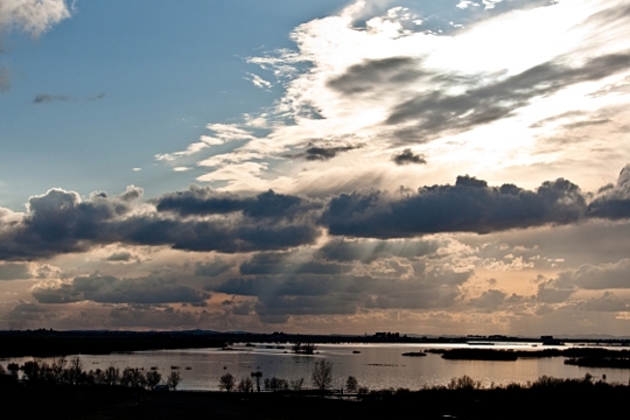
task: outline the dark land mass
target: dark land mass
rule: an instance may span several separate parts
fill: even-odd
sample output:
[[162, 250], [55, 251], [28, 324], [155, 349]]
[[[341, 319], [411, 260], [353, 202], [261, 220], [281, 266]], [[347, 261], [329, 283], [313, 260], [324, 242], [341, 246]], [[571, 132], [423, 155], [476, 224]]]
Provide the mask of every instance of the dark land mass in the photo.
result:
[[574, 365], [582, 367], [605, 368], [630, 369], [630, 359], [626, 358], [598, 357], [582, 357], [578, 358], [565, 359], [564, 364], [570, 365]]
[[[521, 358], [538, 358], [561, 357], [572, 358], [564, 362], [567, 364], [573, 364], [581, 366], [594, 367], [626, 367], [630, 368], [629, 357], [630, 359], [630, 350], [611, 350], [602, 348], [582, 347], [574, 347], [565, 349], [548, 349], [536, 351], [518, 350], [506, 350], [466, 348], [460, 349], [428, 349], [424, 352], [430, 353], [441, 354], [443, 359], [452, 360], [476, 360], [499, 361], [515, 361]], [[594, 363], [600, 361], [610, 365], [580, 364], [580, 361]]]
[[565, 381], [543, 378], [527, 389], [518, 386], [496, 389], [433, 389], [417, 391], [402, 390], [373, 392], [359, 397], [355, 396], [344, 398], [297, 392], [275, 393], [164, 392], [158, 393], [119, 387], [92, 386], [3, 389], [2, 419], [40, 419], [47, 418], [94, 420], [126, 420], [149, 419], [155, 420], [240, 419], [274, 420], [295, 419], [305, 420], [326, 419], [442, 419], [446, 418], [469, 419], [513, 419], [604, 418], [616, 418], [627, 409], [628, 386], [614, 386], [582, 380]]
[[[434, 344], [472, 343], [477, 344], [489, 343], [493, 340], [513, 343], [538, 341], [543, 344], [558, 343], [554, 338], [544, 337], [540, 339], [502, 336], [444, 337], [411, 337], [394, 333], [378, 333], [369, 336], [339, 335], [311, 335], [276, 333], [271, 334], [237, 333], [229, 333], [195, 330], [190, 331], [144, 332], [122, 331], [74, 331], [28, 330], [26, 331], [0, 331], [0, 358], [32, 356], [36, 357], [59, 356], [77, 354], [108, 354], [118, 352], [125, 352], [170, 349], [211, 348], [225, 348], [231, 343], [301, 343], [306, 345], [352, 343], [360, 344], [379, 343], [411, 343]], [[552, 357], [556, 356], [575, 357], [623, 357], [604, 355], [607, 349], [579, 348], [571, 348], [566, 350], [548, 349], [537, 351], [512, 351], [518, 357]], [[479, 352], [460, 352], [457, 357], [455, 352], [444, 358], [485, 357], [481, 355], [496, 355], [496, 359], [491, 356], [483, 360], [505, 360], [501, 350], [487, 349], [457, 349], [461, 350], [474, 350]], [[630, 340], [621, 339], [599, 340], [581, 339], [575, 342], [598, 346], [630, 346]], [[626, 357], [630, 357], [630, 350], [619, 350], [627, 353]], [[603, 355], [591, 353], [599, 349]], [[581, 354], [582, 349], [589, 354]]]
[[407, 353], [402, 353], [402, 356], [413, 357], [422, 357], [427, 356], [427, 353], [425, 352], [405, 352]]

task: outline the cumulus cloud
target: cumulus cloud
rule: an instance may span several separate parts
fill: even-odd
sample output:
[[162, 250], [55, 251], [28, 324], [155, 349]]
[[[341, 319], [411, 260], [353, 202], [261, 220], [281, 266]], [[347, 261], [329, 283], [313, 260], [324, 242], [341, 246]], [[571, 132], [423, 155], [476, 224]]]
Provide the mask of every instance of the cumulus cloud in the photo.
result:
[[[55, 189], [29, 199], [26, 214], [0, 208], [0, 260], [30, 260], [68, 253], [85, 252], [96, 246], [114, 244], [164, 246], [187, 251], [216, 251], [228, 253], [281, 250], [314, 243], [326, 227], [331, 236], [387, 239], [415, 237], [435, 233], [458, 232], [486, 233], [548, 225], [567, 225], [590, 219], [617, 219], [630, 217], [630, 208], [626, 209], [627, 169], [623, 170], [617, 186], [603, 188], [593, 199], [568, 180], [545, 181], [535, 190], [526, 190], [509, 183], [494, 188], [482, 180], [468, 176], [458, 176], [455, 185], [438, 185], [422, 187], [417, 192], [395, 195], [380, 191], [357, 191], [324, 199], [314, 199], [268, 191], [254, 196], [220, 192], [211, 188], [192, 186], [188, 190], [169, 193], [145, 203], [141, 202], [142, 189], [132, 186], [116, 197], [97, 191], [85, 199], [74, 192]], [[340, 262], [356, 259], [367, 261], [385, 255], [401, 254], [396, 243], [363, 242], [357, 243], [331, 240], [320, 249], [321, 255]], [[300, 268], [294, 262], [286, 266], [293, 270], [330, 270], [345, 271], [345, 267], [306, 262]], [[420, 241], [406, 248], [406, 254], [429, 252], [435, 249], [435, 244]], [[111, 256], [110, 261], [130, 260], [130, 254]], [[531, 266], [531, 262], [516, 259], [522, 267]]]
[[[224, 215], [215, 219], [171, 217], [136, 202], [142, 193], [141, 189], [130, 187], [122, 195], [110, 197], [103, 193], [94, 193], [85, 201], [76, 193], [54, 188], [43, 195], [29, 198], [27, 214], [14, 214], [7, 210], [0, 211], [0, 239], [0, 260], [42, 258], [64, 253], [83, 252], [94, 246], [117, 243], [137, 245], [166, 246], [182, 250], [235, 252], [285, 248], [311, 243], [320, 235], [319, 229], [309, 221], [309, 215], [299, 210], [312, 206], [296, 197], [280, 196], [271, 192], [252, 198], [221, 197], [217, 200], [197, 200], [194, 191], [185, 192], [157, 200], [159, 210], [165, 210], [160, 205], [184, 214], [199, 213]], [[244, 213], [241, 215], [225, 215], [227, 211]], [[192, 208], [189, 200], [192, 196]], [[268, 221], [259, 223], [261, 219]]]
[[605, 188], [601, 190], [599, 195], [589, 204], [588, 212], [591, 216], [612, 219], [616, 219], [627, 218], [630, 213], [630, 164], [621, 170], [616, 185]]
[[70, 17], [72, 12], [72, 5], [65, 0], [4, 0], [0, 5], [0, 29], [18, 29], [29, 33], [34, 36], [38, 36], [49, 29], [56, 24]]
[[173, 281], [152, 277], [141, 279], [119, 279], [111, 276], [92, 275], [76, 277], [70, 282], [57, 282], [50, 285], [44, 284], [35, 288], [32, 293], [34, 298], [40, 303], [49, 304], [70, 303], [84, 301], [88, 301], [117, 304], [122, 303], [145, 304], [191, 303], [204, 301], [210, 297], [207, 293], [200, 292], [186, 286], [178, 285]]
[[480, 296], [474, 299], [470, 299], [469, 304], [474, 307], [489, 311], [495, 310], [502, 304], [503, 304], [507, 297], [507, 293], [495, 289], [491, 289], [486, 291]]
[[407, 148], [398, 154], [395, 154], [392, 158], [395, 164], [400, 166], [410, 164], [426, 164], [426, 160], [425, 160], [424, 156], [413, 153], [410, 148]]
[[394, 199], [386, 194], [378, 192], [343, 194], [332, 199], [320, 221], [328, 227], [331, 234], [364, 237], [384, 238], [407, 237], [430, 233], [463, 231], [480, 233], [550, 224], [566, 224], [576, 222], [582, 218], [586, 209], [586, 200], [576, 185], [564, 179], [545, 182], [535, 191], [524, 190], [512, 184], [505, 184], [500, 187], [489, 187], [485, 181], [467, 176], [459, 176], [455, 185], [437, 185], [420, 189], [417, 194], [400, 199]]

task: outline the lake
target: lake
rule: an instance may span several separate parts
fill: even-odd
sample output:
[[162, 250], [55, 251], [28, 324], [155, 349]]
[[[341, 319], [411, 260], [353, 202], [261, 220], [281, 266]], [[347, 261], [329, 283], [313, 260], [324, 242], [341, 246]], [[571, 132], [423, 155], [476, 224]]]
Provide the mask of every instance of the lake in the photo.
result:
[[[608, 382], [618, 382], [627, 384], [630, 378], [630, 370], [585, 368], [563, 364], [564, 357], [521, 359], [514, 361], [473, 361], [443, 360], [439, 354], [429, 354], [425, 357], [405, 357], [402, 353], [420, 351], [431, 348], [470, 348], [475, 346], [460, 344], [446, 345], [424, 344], [351, 344], [317, 345], [317, 355], [297, 355], [291, 353], [291, 344], [279, 344], [275, 343], [248, 345], [244, 343], [231, 346], [233, 350], [203, 349], [150, 351], [105, 355], [80, 355], [85, 370], [105, 369], [110, 366], [142, 368], [146, 371], [155, 366], [165, 379], [173, 367], [178, 367], [183, 379], [178, 388], [184, 390], [218, 390], [219, 378], [229, 371], [237, 380], [243, 377], [248, 377], [252, 371], [263, 371], [263, 379], [275, 376], [284, 379], [294, 379], [305, 378], [305, 386], [311, 386], [310, 376], [316, 361], [324, 358], [333, 363], [334, 388], [341, 388], [348, 376], [356, 376], [360, 386], [365, 386], [372, 390], [403, 387], [413, 390], [431, 386], [446, 385], [452, 378], [467, 375], [481, 382], [485, 386], [532, 382], [544, 375], [560, 378], [581, 378], [588, 372], [597, 380], [605, 374]], [[542, 350], [538, 343], [495, 343], [490, 348], [497, 349]], [[1, 359], [4, 367], [11, 362], [22, 363], [33, 358]], [[544, 348], [562, 348], [566, 347], [545, 346]], [[53, 359], [40, 359], [49, 362]]]

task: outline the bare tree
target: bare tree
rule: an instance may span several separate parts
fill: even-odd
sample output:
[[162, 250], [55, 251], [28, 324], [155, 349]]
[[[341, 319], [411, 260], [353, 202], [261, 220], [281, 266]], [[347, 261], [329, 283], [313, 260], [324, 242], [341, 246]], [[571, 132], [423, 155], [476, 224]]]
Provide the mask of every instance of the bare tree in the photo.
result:
[[332, 363], [324, 359], [323, 359], [316, 362], [313, 369], [312, 375], [312, 379], [314, 386], [318, 389], [323, 391], [329, 388], [332, 384]]
[[159, 384], [162, 378], [161, 374], [159, 372], [155, 371], [148, 371], [146, 375], [146, 384], [149, 389], [153, 388]]
[[236, 385], [236, 383], [235, 379], [232, 374], [228, 373], [227, 373], [222, 376], [221, 377], [219, 383], [219, 388], [228, 392], [232, 391]]
[[171, 372], [167, 379], [167, 385], [175, 391], [177, 386], [182, 380], [181, 376], [179, 372], [180, 371], [175, 371], [171, 371]]
[[253, 384], [252, 380], [248, 377], [243, 377], [245, 378], [242, 378], [237, 387], [237, 391], [240, 392], [253, 392]]

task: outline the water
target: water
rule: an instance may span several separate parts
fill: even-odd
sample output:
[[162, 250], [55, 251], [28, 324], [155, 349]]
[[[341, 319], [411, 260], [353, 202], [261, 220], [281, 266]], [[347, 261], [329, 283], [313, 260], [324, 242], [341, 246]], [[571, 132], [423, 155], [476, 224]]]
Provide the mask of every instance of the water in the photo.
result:
[[[348, 376], [356, 376], [360, 385], [370, 389], [407, 388], [413, 390], [429, 386], [446, 385], [452, 378], [467, 375], [481, 382], [485, 386], [532, 382], [544, 375], [560, 378], [582, 378], [589, 372], [597, 380], [605, 374], [608, 382], [629, 383], [630, 370], [585, 368], [563, 364], [564, 357], [525, 359], [510, 362], [504, 361], [465, 361], [445, 360], [436, 354], [429, 354], [425, 357], [405, 357], [402, 353], [437, 348], [473, 347], [459, 344], [444, 346], [412, 344], [318, 345], [316, 355], [296, 355], [291, 353], [291, 345], [286, 343], [282, 349], [276, 344], [256, 344], [255, 348], [241, 344], [232, 346], [232, 351], [213, 349], [167, 350], [105, 355], [80, 355], [85, 370], [105, 369], [110, 366], [143, 368], [146, 372], [155, 366], [165, 379], [173, 367], [178, 367], [183, 380], [177, 388], [184, 390], [218, 390], [219, 378], [229, 371], [237, 379], [250, 376], [251, 371], [263, 371], [263, 378], [277, 377], [287, 379], [305, 378], [305, 386], [311, 386], [310, 376], [316, 361], [324, 358], [333, 363], [334, 388], [341, 388]], [[497, 343], [491, 348], [500, 349], [541, 350], [532, 344], [505, 344]], [[22, 363], [32, 358], [2, 359], [1, 365], [12, 362]], [[50, 363], [53, 359], [41, 359]]]

